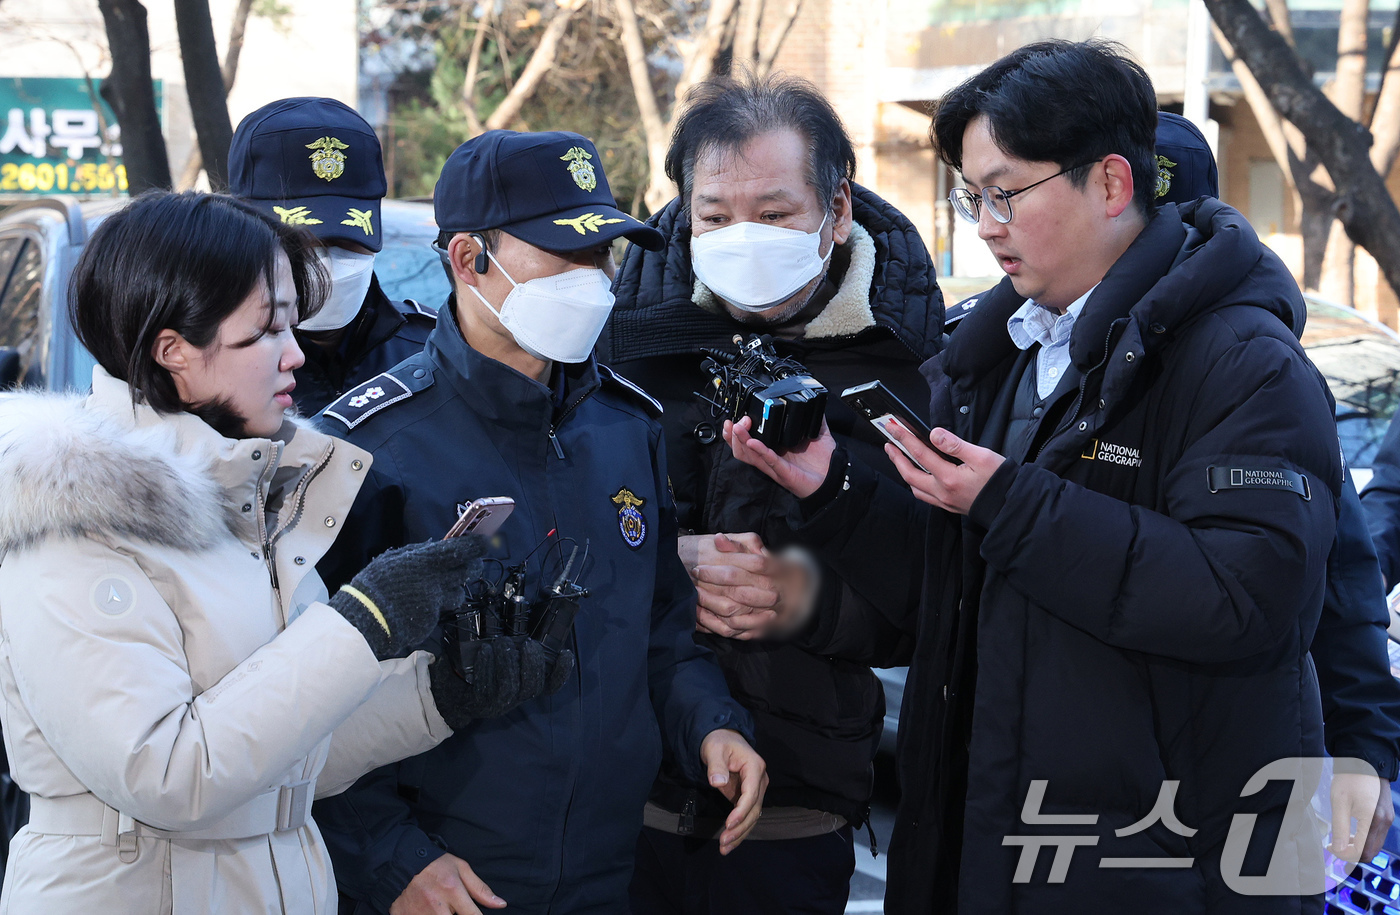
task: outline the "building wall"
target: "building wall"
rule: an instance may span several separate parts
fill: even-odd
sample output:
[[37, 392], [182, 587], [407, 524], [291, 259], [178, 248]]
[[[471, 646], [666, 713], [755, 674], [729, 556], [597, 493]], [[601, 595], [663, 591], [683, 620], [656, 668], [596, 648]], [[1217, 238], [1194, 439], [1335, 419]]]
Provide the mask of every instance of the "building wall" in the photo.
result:
[[[277, 22], [250, 16], [234, 87], [229, 96], [229, 113], [235, 126], [244, 115], [274, 99], [305, 94], [332, 97], [354, 106], [357, 100], [358, 38], [357, 12], [354, 0], [278, 0], [290, 12]], [[0, 6], [0, 77], [104, 77], [111, 68], [103, 23], [97, 4], [91, 0], [6, 0]], [[172, 172], [177, 181], [195, 146], [172, 3], [147, 3], [153, 77], [164, 82], [164, 129]], [[225, 51], [236, 0], [209, 0], [221, 60]]]

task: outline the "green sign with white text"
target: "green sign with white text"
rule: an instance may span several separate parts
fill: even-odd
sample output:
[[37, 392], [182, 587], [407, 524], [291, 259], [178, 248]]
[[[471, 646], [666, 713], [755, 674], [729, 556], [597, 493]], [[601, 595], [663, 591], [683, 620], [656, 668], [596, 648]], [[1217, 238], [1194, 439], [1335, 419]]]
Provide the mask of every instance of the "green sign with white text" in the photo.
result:
[[[121, 162], [120, 130], [112, 110], [98, 93], [101, 83], [78, 78], [0, 78], [0, 197], [19, 197], [60, 195], [111, 196], [127, 191], [125, 169]], [[154, 81], [157, 111], [163, 106], [161, 81]]]

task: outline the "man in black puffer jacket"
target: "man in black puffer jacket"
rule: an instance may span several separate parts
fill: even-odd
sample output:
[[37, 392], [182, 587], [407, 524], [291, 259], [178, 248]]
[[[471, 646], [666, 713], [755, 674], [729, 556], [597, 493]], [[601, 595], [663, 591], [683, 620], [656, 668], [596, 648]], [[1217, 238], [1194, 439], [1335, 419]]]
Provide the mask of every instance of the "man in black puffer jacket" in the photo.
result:
[[790, 553], [797, 500], [759, 472], [735, 460], [719, 435], [722, 417], [692, 393], [704, 386], [701, 346], [732, 351], [735, 333], [770, 333], [780, 354], [798, 359], [828, 390], [827, 423], [844, 446], [897, 482], [878, 433], [838, 398], [842, 389], [878, 378], [922, 413], [928, 390], [917, 368], [941, 346], [942, 301], [926, 247], [910, 221], [877, 195], [851, 182], [855, 156], [837, 115], [814, 88], [797, 80], [716, 78], [689, 95], [668, 156], [669, 171], [682, 193], [651, 221], [668, 241], [659, 253], [629, 248], [615, 282], [616, 304], [599, 356], [663, 402], [669, 470], [683, 534], [680, 552], [700, 591], [700, 640], [715, 650], [734, 697], [753, 713], [759, 753], [770, 763], [765, 815], [746, 844], [722, 860], [713, 837], [729, 806], [715, 790], [688, 781], [667, 763], [651, 795], [632, 888], [633, 914], [844, 912], [854, 861], [851, 827], [866, 820], [884, 712], [883, 691], [868, 666], [877, 654], [893, 665], [913, 644], [892, 628], [889, 643], [814, 653], [795, 643], [746, 640], [724, 622], [738, 603], [815, 602], [833, 608], [865, 600], [829, 568]]
[[[1321, 708], [1309, 647], [1321, 611], [1343, 469], [1326, 387], [1290, 330], [1302, 298], [1290, 275], [1237, 212], [1212, 198], [1154, 209], [1156, 98], [1148, 76], [1115, 44], [1043, 42], [1021, 48], [948, 93], [934, 118], [939, 152], [967, 181], [954, 203], [977, 227], [1008, 275], [964, 320], [943, 353], [928, 363], [934, 445], [963, 463], [953, 464], [910, 436], [904, 443], [930, 474], [897, 457], [901, 475], [921, 500], [937, 506], [926, 526], [908, 514], [907, 493], [827, 439], [782, 457], [751, 441], [742, 422], [727, 432], [737, 453], [804, 497], [802, 534], [844, 575], [890, 613], [818, 617], [814, 631], [837, 642], [873, 636], [893, 622], [917, 641], [904, 699], [900, 736], [901, 797], [889, 866], [887, 913], [1076, 913], [1085, 911], [1286, 913], [1321, 912], [1321, 846], [1306, 808], [1289, 807], [1289, 774], [1256, 787], [1249, 781], [1276, 761], [1322, 756]], [[926, 536], [921, 556], [869, 545]], [[1304, 801], [1316, 787], [1298, 778]]]

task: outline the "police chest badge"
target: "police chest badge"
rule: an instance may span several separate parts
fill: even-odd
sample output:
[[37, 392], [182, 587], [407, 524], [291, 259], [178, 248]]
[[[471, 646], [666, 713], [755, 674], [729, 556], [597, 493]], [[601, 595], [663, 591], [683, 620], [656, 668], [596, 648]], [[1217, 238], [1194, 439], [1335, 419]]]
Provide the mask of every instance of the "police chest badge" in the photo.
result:
[[313, 151], [310, 157], [315, 176], [328, 182], [343, 175], [346, 156], [342, 150], [348, 149], [349, 145], [336, 138], [327, 136], [305, 146]]
[[560, 157], [562, 161], [568, 162], [568, 169], [574, 181], [579, 188], [587, 192], [594, 190], [597, 184], [595, 172], [590, 162], [593, 156], [581, 147], [573, 147], [565, 155]]
[[644, 504], [644, 500], [636, 496], [624, 486], [610, 500], [618, 506], [619, 527], [623, 538], [631, 548], [639, 548], [645, 541], [647, 534], [647, 524], [640, 509]]

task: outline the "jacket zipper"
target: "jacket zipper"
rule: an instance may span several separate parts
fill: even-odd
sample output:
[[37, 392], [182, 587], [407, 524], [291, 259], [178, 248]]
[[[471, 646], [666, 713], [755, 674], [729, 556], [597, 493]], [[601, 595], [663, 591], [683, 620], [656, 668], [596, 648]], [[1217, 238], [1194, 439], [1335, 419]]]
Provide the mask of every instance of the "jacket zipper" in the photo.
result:
[[271, 535], [270, 543], [275, 545], [282, 535], [297, 523], [303, 513], [305, 496], [311, 482], [329, 463], [334, 453], [334, 443], [330, 443], [324, 453], [308, 470], [291, 494], [293, 511], [286, 521], [280, 522]]
[[1050, 442], [1060, 434], [1068, 429], [1078, 417], [1078, 413], [1082, 406], [1089, 376], [1100, 369], [1107, 363], [1110, 353], [1114, 330], [1120, 322], [1114, 321], [1110, 326], [1108, 334], [1105, 341], [1104, 354], [1100, 362], [1085, 373], [1081, 380], [1076, 400], [1066, 420], [1049, 436], [1045, 440], [1037, 451], [1035, 458], [1036, 462]]
[[557, 456], [561, 461], [567, 458], [557, 435], [557, 431], [562, 422], [593, 392], [589, 391], [580, 396], [566, 406], [557, 418], [551, 423], [548, 434], [549, 440]]
[[266, 518], [267, 481], [274, 472], [280, 460], [282, 445], [273, 441], [268, 462], [258, 480], [256, 492], [257, 500], [257, 529], [264, 562], [269, 572], [270, 579], [279, 610], [282, 606], [280, 587], [275, 565], [272, 560], [271, 545], [267, 531]]

